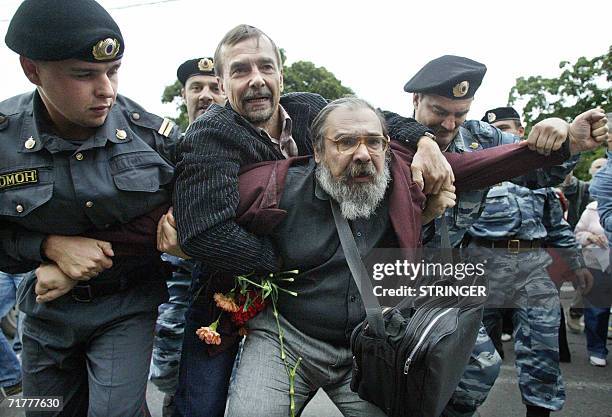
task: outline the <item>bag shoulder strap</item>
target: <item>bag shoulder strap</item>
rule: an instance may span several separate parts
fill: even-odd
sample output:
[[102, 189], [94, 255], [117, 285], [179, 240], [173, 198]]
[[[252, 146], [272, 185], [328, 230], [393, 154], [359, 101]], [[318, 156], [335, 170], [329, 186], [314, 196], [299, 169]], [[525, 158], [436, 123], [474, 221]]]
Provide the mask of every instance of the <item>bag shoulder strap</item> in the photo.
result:
[[366, 269], [363, 263], [351, 230], [347, 221], [342, 215], [337, 203], [330, 199], [331, 208], [343, 251], [352, 276], [360, 294], [365, 308], [367, 321], [375, 336], [380, 337], [385, 337], [385, 330], [381, 307], [378, 301], [374, 295], [373, 288]]

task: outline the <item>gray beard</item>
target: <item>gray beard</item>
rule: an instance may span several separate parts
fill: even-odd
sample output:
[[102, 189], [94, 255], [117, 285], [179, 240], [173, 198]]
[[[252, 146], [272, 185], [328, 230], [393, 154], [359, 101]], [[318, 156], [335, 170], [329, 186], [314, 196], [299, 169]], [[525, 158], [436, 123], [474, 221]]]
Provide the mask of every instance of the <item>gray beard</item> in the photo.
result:
[[269, 109], [271, 110], [264, 110], [251, 113], [244, 116], [251, 124], [260, 124], [269, 121], [272, 117], [274, 113], [274, 109]]
[[339, 203], [342, 215], [348, 220], [354, 220], [360, 218], [368, 219], [375, 211], [384, 197], [386, 192], [387, 187], [391, 179], [388, 159], [385, 159], [384, 168], [382, 174], [375, 173], [373, 182], [363, 183], [356, 183], [348, 184], [346, 180], [346, 175], [342, 178], [334, 178], [326, 163], [322, 161], [318, 164], [315, 172], [315, 176], [320, 186], [333, 199]]

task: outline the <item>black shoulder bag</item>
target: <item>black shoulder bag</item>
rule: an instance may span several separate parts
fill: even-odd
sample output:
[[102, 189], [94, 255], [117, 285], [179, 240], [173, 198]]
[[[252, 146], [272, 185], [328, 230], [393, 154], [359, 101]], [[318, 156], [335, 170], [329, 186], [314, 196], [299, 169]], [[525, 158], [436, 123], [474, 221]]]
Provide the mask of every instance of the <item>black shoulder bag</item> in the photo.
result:
[[[436, 417], [441, 414], [460, 380], [473, 349], [482, 317], [481, 303], [459, 303], [446, 299], [430, 297], [419, 302], [417, 307], [406, 308], [401, 305], [385, 310], [384, 315], [378, 301], [374, 295], [370, 279], [359, 253], [351, 230], [347, 221], [342, 215], [336, 202], [331, 201], [332, 209], [341, 244], [354, 280], [361, 295], [366, 312], [366, 319], [354, 329], [351, 338], [351, 347], [353, 354], [353, 364], [351, 389], [363, 399], [371, 402], [379, 407], [390, 417]], [[441, 232], [444, 247], [450, 252], [450, 243], [446, 224], [443, 219]]]

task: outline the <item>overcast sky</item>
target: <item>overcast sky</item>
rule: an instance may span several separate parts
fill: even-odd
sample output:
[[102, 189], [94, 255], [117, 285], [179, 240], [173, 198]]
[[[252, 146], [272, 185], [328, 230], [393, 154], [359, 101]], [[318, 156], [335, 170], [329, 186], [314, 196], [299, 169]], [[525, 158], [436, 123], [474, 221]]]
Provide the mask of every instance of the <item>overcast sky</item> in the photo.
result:
[[[119, 24], [127, 45], [120, 74], [119, 92], [135, 100], [152, 112], [165, 116], [176, 116], [175, 106], [161, 104], [161, 96], [165, 86], [175, 81], [177, 67], [186, 59], [213, 54], [218, 42], [225, 33], [237, 24], [246, 23], [259, 27], [287, 52], [288, 62], [308, 60], [331, 71], [359, 96], [379, 107], [407, 115], [412, 113], [411, 95], [402, 91], [404, 83], [429, 60], [445, 54], [462, 55], [487, 64], [488, 70], [468, 117], [480, 119], [485, 110], [506, 104], [508, 93], [517, 77], [533, 75], [555, 76], [560, 73], [558, 65], [561, 60], [573, 61], [580, 56], [592, 57], [603, 54], [612, 42], [612, 1], [461, 1], [439, 0], [403, 1], [371, 0], [340, 1], [328, 0], [258, 2], [251, 0], [212, 1], [194, 0], [100, 0]], [[0, 48], [1, 79], [0, 100], [33, 89], [22, 73], [16, 56], [2, 41]], [[0, 0], [0, 35], [3, 41], [10, 19], [21, 0]]]

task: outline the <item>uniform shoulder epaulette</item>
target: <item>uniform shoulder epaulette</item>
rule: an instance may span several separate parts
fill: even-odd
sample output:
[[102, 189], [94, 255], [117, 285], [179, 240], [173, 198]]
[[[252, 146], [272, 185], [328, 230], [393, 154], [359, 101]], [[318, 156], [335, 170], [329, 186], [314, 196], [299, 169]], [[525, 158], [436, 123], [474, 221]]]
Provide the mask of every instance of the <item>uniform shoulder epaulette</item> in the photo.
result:
[[173, 129], [176, 124], [171, 120], [167, 118], [164, 118], [158, 130], [158, 133], [162, 135], [162, 136], [169, 137]]
[[148, 112], [138, 104], [126, 97], [119, 95], [117, 99], [117, 104], [120, 105], [130, 121], [132, 123], [141, 127], [156, 131], [161, 135], [169, 138], [176, 124], [170, 119], [161, 117], [155, 114]]
[[173, 121], [167, 118], [162, 118], [156, 115], [140, 109], [137, 111], [129, 111], [129, 117], [130, 121], [135, 124], [142, 127], [157, 131], [161, 135], [165, 137], [169, 137], [173, 129], [177, 125]]

